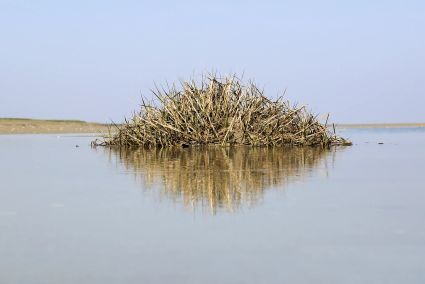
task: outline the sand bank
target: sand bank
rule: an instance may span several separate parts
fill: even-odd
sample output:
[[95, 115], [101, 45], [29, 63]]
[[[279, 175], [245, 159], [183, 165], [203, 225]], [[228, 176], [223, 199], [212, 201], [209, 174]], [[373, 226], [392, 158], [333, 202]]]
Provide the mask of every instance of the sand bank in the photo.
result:
[[71, 133], [108, 133], [108, 125], [104, 124], [94, 123], [76, 120], [41, 120], [35, 119], [13, 118], [0, 118], [0, 134], [38, 134]]

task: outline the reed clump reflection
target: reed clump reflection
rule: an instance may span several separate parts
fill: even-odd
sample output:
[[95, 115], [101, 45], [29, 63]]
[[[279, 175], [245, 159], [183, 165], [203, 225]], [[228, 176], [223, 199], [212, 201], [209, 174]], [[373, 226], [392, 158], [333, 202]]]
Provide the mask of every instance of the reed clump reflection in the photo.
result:
[[314, 147], [270, 148], [256, 148], [240, 146], [227, 148], [214, 147], [144, 149], [114, 148], [105, 149], [118, 157], [119, 162], [123, 164], [127, 170], [134, 173], [139, 177], [145, 188], [151, 188], [159, 186], [161, 196], [165, 195], [175, 201], [183, 202], [185, 206], [194, 208], [200, 206], [204, 209], [209, 208], [214, 214], [220, 207], [231, 211], [243, 205], [252, 206], [262, 197], [266, 189], [276, 186], [283, 187], [287, 183], [304, 177], [322, 162], [326, 161], [325, 157], [333, 150]]

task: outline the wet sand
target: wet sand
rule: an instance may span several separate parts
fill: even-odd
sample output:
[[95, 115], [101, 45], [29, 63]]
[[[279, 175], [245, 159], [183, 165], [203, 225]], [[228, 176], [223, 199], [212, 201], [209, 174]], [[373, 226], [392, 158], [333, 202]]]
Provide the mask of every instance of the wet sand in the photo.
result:
[[44, 120], [20, 118], [0, 118], [0, 134], [45, 134], [68, 133], [108, 133], [108, 124], [93, 123], [77, 120]]

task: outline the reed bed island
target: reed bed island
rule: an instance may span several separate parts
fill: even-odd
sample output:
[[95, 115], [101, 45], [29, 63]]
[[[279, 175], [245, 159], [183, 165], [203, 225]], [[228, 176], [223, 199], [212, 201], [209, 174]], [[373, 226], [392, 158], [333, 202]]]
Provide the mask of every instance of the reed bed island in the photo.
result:
[[230, 146], [235, 145], [262, 146], [313, 146], [350, 145], [350, 142], [330, 131], [327, 125], [327, 121], [323, 124], [319, 122], [318, 118], [304, 107], [291, 106], [282, 96], [275, 100], [268, 99], [259, 88], [252, 81], [245, 84], [235, 76], [220, 78], [214, 75], [203, 76], [201, 81], [197, 83], [193, 80], [181, 82], [180, 88], [173, 86], [166, 89], [157, 88], [152, 92], [157, 100], [150, 102], [142, 99], [141, 109], [129, 120], [122, 124], [114, 126], [118, 129], [101, 140], [94, 140], [92, 145], [130, 147], [159, 148], [170, 147], [184, 147], [210, 145]]

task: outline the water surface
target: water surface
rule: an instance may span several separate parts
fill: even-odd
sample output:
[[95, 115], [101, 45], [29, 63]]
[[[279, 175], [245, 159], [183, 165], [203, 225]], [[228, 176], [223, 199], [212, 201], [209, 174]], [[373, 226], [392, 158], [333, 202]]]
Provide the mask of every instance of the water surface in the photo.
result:
[[354, 140], [354, 147], [325, 150], [311, 149], [186, 149], [178, 151], [123, 151], [89, 147], [90, 137], [42, 135], [0, 136], [0, 283], [314, 283], [424, 283], [425, 279], [425, 151], [425, 130], [419, 129], [366, 129], [346, 130], [342, 134]]

